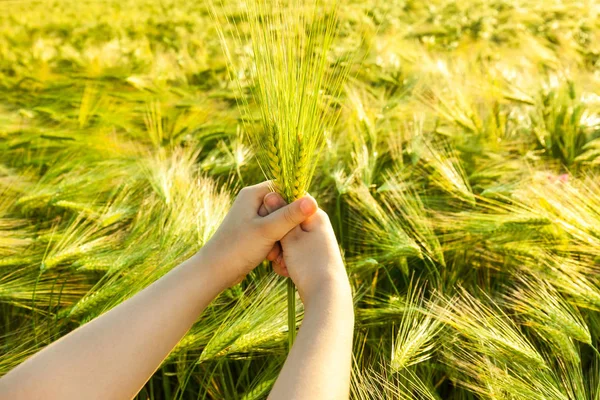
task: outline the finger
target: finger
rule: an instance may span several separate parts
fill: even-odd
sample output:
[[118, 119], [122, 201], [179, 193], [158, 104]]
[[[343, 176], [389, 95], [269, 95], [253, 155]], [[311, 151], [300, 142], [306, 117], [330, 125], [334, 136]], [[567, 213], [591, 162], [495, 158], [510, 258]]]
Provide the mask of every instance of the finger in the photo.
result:
[[264, 236], [272, 240], [277, 241], [284, 237], [287, 233], [317, 211], [318, 207], [316, 201], [311, 196], [306, 196], [271, 213], [267, 217], [260, 218], [259, 222]]
[[[286, 205], [287, 204], [283, 198], [278, 194], [273, 192], [266, 195], [264, 199], [263, 205], [265, 209], [267, 215]], [[270, 261], [275, 261], [282, 253], [282, 249], [280, 243], [277, 241], [269, 253], [268, 252], [267, 259]]]
[[331, 225], [328, 215], [323, 210], [319, 209], [315, 213], [306, 219], [300, 226], [303, 231], [309, 232], [324, 226]]
[[276, 210], [286, 205], [287, 204], [281, 195], [275, 192], [269, 192], [264, 196], [263, 203], [260, 207], [258, 214], [259, 216], [263, 217]]
[[280, 245], [278, 241], [273, 247], [268, 254], [266, 258], [270, 261], [274, 261], [278, 258], [282, 251], [282, 250]]
[[[289, 277], [289, 274], [285, 265], [280, 262], [276, 261], [275, 261], [272, 263], [274, 272], [281, 276], [288, 277]], [[280, 259], [283, 263], [283, 258], [281, 258]]]
[[272, 192], [267, 194], [264, 198], [263, 203], [268, 214], [269, 214], [283, 207], [287, 204], [283, 197], [277, 193]]
[[241, 189], [238, 195], [238, 198], [246, 203], [256, 207], [257, 210], [263, 202], [264, 197], [270, 192], [272, 192], [274, 188], [272, 181], [266, 181], [259, 184], [251, 186], [245, 187]]
[[289, 276], [288, 272], [287, 267], [283, 253], [282, 252], [278, 258], [277, 258], [276, 262], [282, 267], [284, 274], [284, 276]]
[[262, 217], [263, 217], [269, 214], [269, 212], [263, 203], [260, 207], [258, 211], [258, 215]]

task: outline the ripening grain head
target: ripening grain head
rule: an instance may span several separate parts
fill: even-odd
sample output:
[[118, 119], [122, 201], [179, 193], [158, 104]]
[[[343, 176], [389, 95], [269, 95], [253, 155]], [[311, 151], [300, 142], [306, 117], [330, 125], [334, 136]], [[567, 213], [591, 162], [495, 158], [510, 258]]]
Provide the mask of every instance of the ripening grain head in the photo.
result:
[[[224, 50], [229, 63], [230, 76], [238, 91], [238, 104], [248, 138], [252, 144], [262, 169], [267, 178], [274, 180], [275, 188], [289, 201], [301, 197], [309, 187], [316, 165], [316, 160], [324, 142], [324, 137], [333, 126], [337, 117], [336, 105], [350, 64], [332, 59], [330, 52], [337, 30], [337, 3], [317, 0], [304, 1], [290, 0], [252, 0], [242, 6], [243, 23], [229, 19], [226, 8], [212, 8]], [[249, 58], [239, 53], [239, 49], [248, 49]]]

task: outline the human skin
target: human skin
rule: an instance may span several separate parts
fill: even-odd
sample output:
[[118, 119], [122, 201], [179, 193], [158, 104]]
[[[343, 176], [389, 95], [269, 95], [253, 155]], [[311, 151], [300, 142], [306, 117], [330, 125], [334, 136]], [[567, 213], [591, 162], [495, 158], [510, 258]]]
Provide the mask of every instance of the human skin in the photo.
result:
[[[341, 345], [332, 344], [329, 330], [348, 329], [351, 343], [352, 328], [347, 320], [351, 312], [348, 308], [349, 287], [337, 273], [327, 274], [308, 266], [302, 254], [308, 250], [316, 259], [320, 253], [325, 258], [317, 265], [334, 265], [324, 271], [343, 269], [333, 233], [325, 222], [325, 214], [317, 209], [316, 202], [309, 195], [287, 206], [279, 195], [269, 194], [269, 183], [265, 183], [242, 189], [218, 230], [201, 250], [157, 281], [128, 300], [48, 346], [0, 379], [0, 398], [19, 400], [32, 399], [128, 399], [135, 396], [212, 300], [222, 291], [240, 281], [266, 257], [276, 262], [276, 270], [291, 275], [305, 304], [305, 318], [294, 346], [271, 395], [270, 399], [347, 398], [350, 349], [344, 340]], [[340, 363], [348, 366], [348, 373], [340, 373], [340, 383], [333, 385], [321, 376], [322, 371], [339, 368]], [[302, 387], [312, 378], [314, 389], [306, 390]], [[305, 278], [304, 274], [314, 274], [320, 283], [311, 278]], [[336, 321], [338, 313], [344, 322]], [[338, 259], [332, 253], [335, 246]], [[304, 229], [298, 226], [305, 221]]]
[[185, 334], [210, 302], [223, 290], [239, 281], [266, 257], [276, 242], [284, 237], [286, 233], [317, 210], [315, 200], [309, 197], [297, 201], [264, 217], [259, 216], [259, 210], [266, 214], [263, 204], [264, 196], [270, 192], [268, 182], [242, 189], [218, 230], [202, 249], [160, 279], [131, 298], [43, 349], [0, 379], [0, 398], [16, 400], [44, 399], [128, 399], [135, 396], [169, 353]]
[[[289, 232], [281, 241], [280, 255], [277, 246], [273, 252], [278, 254], [273, 268], [282, 275], [291, 277], [297, 288], [305, 309], [303, 321], [295, 341], [282, 370], [269, 396], [270, 400], [291, 399], [298, 400], [311, 399], [330, 400], [348, 399], [349, 394], [354, 316], [351, 289], [332, 226], [326, 213], [319, 209], [315, 214]], [[279, 198], [277, 205], [286, 204]], [[267, 203], [267, 210], [272, 211], [271, 207]]]

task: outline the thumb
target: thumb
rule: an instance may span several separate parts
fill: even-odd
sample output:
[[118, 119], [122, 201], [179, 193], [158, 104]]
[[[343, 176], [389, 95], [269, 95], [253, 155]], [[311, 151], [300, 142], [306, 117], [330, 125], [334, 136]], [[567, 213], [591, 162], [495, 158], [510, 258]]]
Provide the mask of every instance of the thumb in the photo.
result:
[[314, 214], [318, 208], [316, 201], [310, 196], [306, 196], [290, 204], [278, 209], [267, 216], [260, 219], [260, 223], [263, 227], [266, 236], [270, 239], [277, 241], [281, 240], [289, 231], [303, 222], [307, 218]]

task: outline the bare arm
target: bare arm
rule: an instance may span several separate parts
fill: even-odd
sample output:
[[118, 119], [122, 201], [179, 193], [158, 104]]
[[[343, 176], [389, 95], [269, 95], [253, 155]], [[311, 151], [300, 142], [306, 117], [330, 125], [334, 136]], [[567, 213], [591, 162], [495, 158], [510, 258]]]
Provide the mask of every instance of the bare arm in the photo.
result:
[[132, 399], [215, 296], [227, 287], [239, 281], [270, 253], [276, 241], [280, 239], [291, 229], [317, 210], [313, 199], [300, 200], [263, 218], [259, 214], [263, 201], [268, 204], [269, 185], [265, 183], [242, 190], [222, 224], [211, 240], [194, 256], [177, 267], [162, 278], [133, 297], [106, 313], [62, 338], [38, 353], [0, 379], [0, 398], [13, 400], [38, 399]]
[[353, 326], [354, 322], [352, 300], [349, 289], [338, 283], [329, 283], [322, 286], [322, 291], [305, 304], [305, 316], [295, 342], [273, 389], [270, 396], [271, 400], [280, 399], [348, 399], [349, 395]]
[[119, 399], [132, 398], [141, 388], [172, 349], [188, 330], [209, 303], [227, 284], [214, 270], [214, 266], [206, 262], [200, 252], [170, 272], [161, 279], [120, 305], [55, 342], [13, 370], [0, 381], [0, 398], [15, 399]]
[[332, 227], [326, 214], [320, 209], [317, 213], [289, 232], [281, 241], [282, 254], [274, 264], [275, 270], [281, 275], [290, 276], [296, 285], [305, 307], [304, 319], [295, 342], [269, 397], [272, 400], [297, 400], [328, 399], [335, 400], [348, 399], [349, 394], [354, 316], [351, 289]]

